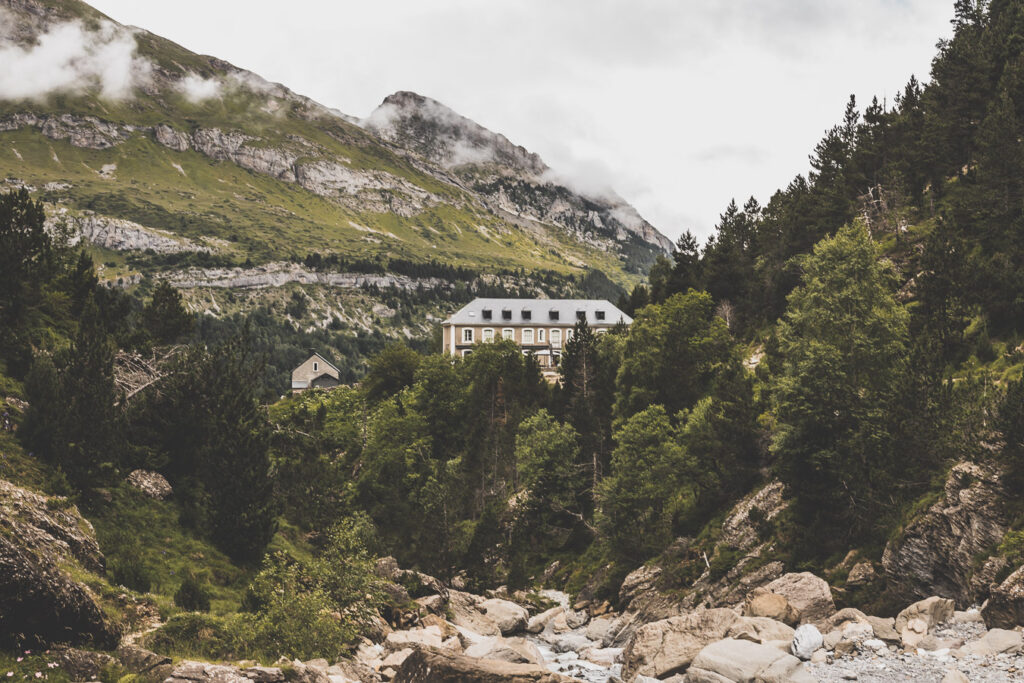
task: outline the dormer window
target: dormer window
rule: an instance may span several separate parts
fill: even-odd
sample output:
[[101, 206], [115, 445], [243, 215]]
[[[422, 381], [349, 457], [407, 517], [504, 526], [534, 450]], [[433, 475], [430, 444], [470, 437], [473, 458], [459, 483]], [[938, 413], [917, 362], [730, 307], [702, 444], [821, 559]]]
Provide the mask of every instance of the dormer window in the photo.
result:
[[318, 362], [314, 362], [313, 364], [313, 368], [314, 372], [317, 372], [318, 370]]
[[586, 319], [586, 312], [583, 310], [577, 310], [576, 313], [576, 317], [578, 321], [585, 321]]
[[485, 320], [491, 320], [492, 318], [492, 310], [490, 309], [483, 309], [482, 312], [482, 318]]
[[528, 321], [532, 320], [532, 313], [531, 311], [527, 309], [523, 309], [521, 312], [522, 319], [525, 321]]
[[552, 320], [559, 320], [559, 311], [555, 309], [551, 309], [549, 312], [549, 319]]
[[599, 310], [595, 312], [595, 316], [597, 320], [605, 320], [605, 311], [601, 310]]
[[502, 312], [502, 319], [507, 321], [512, 319], [512, 313], [511, 309], [503, 309]]

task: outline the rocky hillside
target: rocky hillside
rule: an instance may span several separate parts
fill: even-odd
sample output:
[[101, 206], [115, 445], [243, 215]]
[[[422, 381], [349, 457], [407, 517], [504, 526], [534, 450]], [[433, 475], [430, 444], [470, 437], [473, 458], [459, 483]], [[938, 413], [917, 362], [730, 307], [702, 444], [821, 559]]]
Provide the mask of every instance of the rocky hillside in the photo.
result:
[[672, 244], [626, 202], [612, 192], [604, 196], [574, 190], [535, 154], [453, 111], [435, 100], [410, 92], [398, 92], [388, 97], [362, 124], [380, 137], [412, 151], [451, 172], [467, 187], [480, 197], [493, 212], [519, 220], [559, 226], [578, 239], [604, 249], [623, 249], [631, 244], [630, 260], [639, 259], [651, 245], [670, 252]]
[[[432, 101], [399, 92], [361, 126], [352, 118], [213, 57], [197, 55], [146, 31], [120, 26], [78, 0], [3, 0], [2, 46], [13, 71], [57, 64], [63, 71], [0, 83], [0, 176], [8, 187], [27, 186], [53, 204], [84, 238], [93, 242], [113, 278], [157, 271], [197, 255], [221, 265], [259, 264], [317, 253], [364, 260], [440, 261], [473, 268], [547, 269], [569, 274], [597, 268], [624, 287], [637, 280], [657, 254], [669, 249], [668, 241], [621, 199], [586, 198], [543, 179], [549, 169], [539, 158], [465, 119], [435, 135], [411, 136], [384, 124], [385, 110], [404, 102]], [[453, 157], [463, 146], [491, 160], [470, 172]], [[125, 253], [139, 256], [127, 265], [117, 255]], [[440, 114], [425, 114], [423, 120], [440, 121]]]

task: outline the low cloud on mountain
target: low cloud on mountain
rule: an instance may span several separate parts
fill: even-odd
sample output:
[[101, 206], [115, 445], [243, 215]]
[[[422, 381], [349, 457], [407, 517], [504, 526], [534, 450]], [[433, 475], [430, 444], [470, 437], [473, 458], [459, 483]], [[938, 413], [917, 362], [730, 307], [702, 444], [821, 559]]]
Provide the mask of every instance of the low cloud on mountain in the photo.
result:
[[[39, 99], [56, 92], [80, 92], [94, 90], [108, 99], [122, 99], [130, 96], [133, 89], [149, 81], [152, 68], [150, 61], [137, 55], [137, 43], [131, 31], [108, 22], [102, 23], [98, 30], [90, 31], [80, 21], [70, 21], [50, 26], [31, 47], [17, 44], [8, 36], [0, 37], [0, 99]], [[11, 18], [0, 15], [0, 23], [7, 23]]]

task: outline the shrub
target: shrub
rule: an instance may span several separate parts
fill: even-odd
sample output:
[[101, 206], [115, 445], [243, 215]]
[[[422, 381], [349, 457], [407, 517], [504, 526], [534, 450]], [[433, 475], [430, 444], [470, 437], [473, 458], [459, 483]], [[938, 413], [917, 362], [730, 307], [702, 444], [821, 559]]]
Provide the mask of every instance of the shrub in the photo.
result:
[[111, 563], [110, 572], [114, 582], [132, 590], [142, 593], [148, 592], [152, 584], [152, 573], [145, 565], [139, 553], [135, 551], [122, 555]]
[[174, 595], [174, 603], [183, 609], [194, 611], [208, 612], [210, 608], [210, 600], [211, 596], [208, 584], [194, 573], [190, 571], [185, 574], [183, 581]]

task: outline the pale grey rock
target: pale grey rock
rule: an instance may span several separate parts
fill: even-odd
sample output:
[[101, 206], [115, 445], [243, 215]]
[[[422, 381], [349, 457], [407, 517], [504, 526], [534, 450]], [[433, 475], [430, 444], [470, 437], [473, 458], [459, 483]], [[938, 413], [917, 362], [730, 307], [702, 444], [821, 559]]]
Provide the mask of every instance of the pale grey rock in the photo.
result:
[[804, 624], [797, 628], [793, 636], [791, 644], [791, 650], [792, 654], [802, 660], [809, 660], [815, 651], [819, 649], [823, 646], [824, 640], [822, 635], [816, 626], [812, 624]]
[[171, 485], [164, 476], [156, 472], [139, 469], [132, 471], [128, 476], [127, 480], [130, 485], [149, 497], [158, 500], [163, 500], [169, 497], [173, 492]]
[[503, 635], [508, 636], [525, 630], [529, 615], [526, 609], [517, 604], [507, 600], [492, 598], [479, 603], [478, 608], [497, 625]]
[[1012, 628], [1018, 625], [1024, 625], [1024, 565], [1018, 569], [992, 590], [989, 598], [984, 605], [981, 611], [985, 624], [990, 628]]
[[902, 633], [909, 621], [916, 618], [921, 619], [925, 622], [926, 631], [931, 629], [940, 624], [947, 622], [952, 619], [954, 611], [954, 604], [952, 600], [935, 596], [914, 603], [903, 610], [897, 615], [894, 625], [895, 630]]
[[691, 668], [701, 672], [712, 672], [729, 681], [761, 681], [765, 683], [798, 683], [813, 682], [814, 678], [804, 669], [799, 659], [769, 646], [742, 640], [724, 639], [708, 645], [701, 650], [692, 661]]
[[464, 654], [469, 657], [489, 659], [515, 663], [542, 664], [544, 660], [542, 655], [536, 646], [523, 638], [515, 637], [511, 638], [497, 637], [492, 637], [475, 644], [465, 649]]

